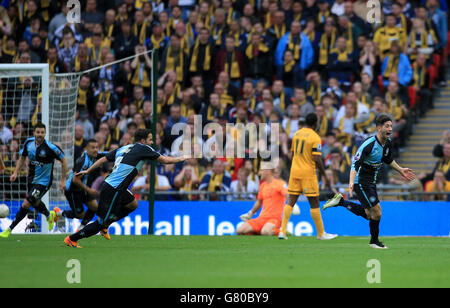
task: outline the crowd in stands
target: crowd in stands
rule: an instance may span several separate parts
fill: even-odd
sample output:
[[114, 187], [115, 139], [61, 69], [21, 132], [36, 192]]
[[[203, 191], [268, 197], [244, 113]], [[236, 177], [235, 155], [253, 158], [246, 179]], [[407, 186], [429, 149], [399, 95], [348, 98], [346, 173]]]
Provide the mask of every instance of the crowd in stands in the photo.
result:
[[[81, 23], [68, 23], [66, 17], [71, 10], [66, 1], [44, 0], [2, 0], [0, 4], [0, 63], [49, 63], [51, 73], [83, 72], [98, 65], [102, 68], [80, 77], [75, 133], [75, 159], [80, 156], [87, 140], [96, 139], [102, 152], [132, 143], [136, 128], [152, 128], [152, 71], [159, 70], [154, 101], [157, 105], [157, 131], [155, 148], [162, 154], [173, 154], [173, 145], [181, 135], [170, 134], [173, 126], [181, 122], [193, 127], [195, 115], [201, 115], [203, 125], [217, 122], [223, 129], [227, 145], [233, 141], [233, 133], [226, 130], [226, 123], [279, 123], [282, 127], [279, 141], [270, 147], [279, 147], [280, 158], [277, 162], [276, 177], [288, 180], [290, 164], [290, 141], [308, 113], [316, 113], [319, 119], [317, 131], [322, 138], [326, 175], [333, 185], [347, 184], [352, 157], [363, 140], [376, 132], [374, 117], [383, 113], [390, 114], [394, 120], [394, 156], [398, 155], [412, 131], [412, 126], [433, 107], [433, 89], [445, 83], [445, 65], [447, 54], [448, 7], [445, 0], [382, 0], [379, 13], [364, 0], [280, 0], [170, 0], [166, 1], [126, 0], [81, 0]], [[185, 191], [234, 192], [232, 196], [210, 195], [210, 199], [253, 199], [259, 188], [258, 172], [261, 158], [234, 158], [226, 147], [222, 157], [193, 159], [178, 165], [157, 166], [156, 191]], [[0, 102], [0, 125], [1, 153], [11, 152], [15, 155], [24, 133], [22, 128], [35, 119], [40, 104], [29, 99], [20, 106], [21, 112], [7, 112]], [[149, 165], [145, 165], [131, 189], [144, 200], [149, 187]], [[442, 177], [450, 182], [450, 173], [434, 172], [421, 178], [424, 184], [433, 178], [435, 189], [442, 189]], [[201, 149], [203, 144], [216, 133], [211, 131], [200, 137], [193, 136], [192, 143]], [[448, 161], [450, 148], [442, 144], [435, 152]], [[158, 49], [159, 62], [157, 67], [152, 67], [151, 54], [145, 52]], [[205, 199], [204, 195], [171, 196], [165, 195], [159, 198]], [[387, 170], [379, 176], [381, 182], [388, 183]], [[104, 167], [100, 181], [110, 170]], [[322, 189], [337, 190], [322, 185]], [[115, 62], [130, 57], [127, 61]]]

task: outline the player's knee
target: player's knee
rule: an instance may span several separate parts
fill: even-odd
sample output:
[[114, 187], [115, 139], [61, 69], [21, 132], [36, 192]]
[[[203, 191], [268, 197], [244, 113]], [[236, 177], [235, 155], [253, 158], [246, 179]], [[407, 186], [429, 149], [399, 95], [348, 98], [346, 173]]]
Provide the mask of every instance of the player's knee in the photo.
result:
[[27, 206], [27, 209], [29, 209], [31, 205], [38, 205], [40, 201], [40, 199], [38, 199], [32, 196], [26, 198], [27, 204], [25, 201], [23, 205]]
[[274, 234], [273, 230], [261, 230], [261, 235], [264, 236], [270, 236], [274, 235]]
[[243, 223], [242, 225], [238, 226], [237, 231], [236, 229], [236, 234], [239, 235], [244, 235], [246, 234], [245, 229], [245, 227]]
[[261, 231], [261, 235], [266, 236], [270, 236], [274, 235], [274, 232], [272, 227], [266, 227], [267, 228], [263, 228]]
[[380, 220], [382, 215], [381, 216], [381, 211], [375, 210], [376, 211], [371, 211], [370, 214], [370, 219], [373, 220]]
[[137, 209], [138, 205], [137, 201], [135, 199], [134, 201], [126, 205], [126, 208], [130, 210], [131, 211], [133, 211]]

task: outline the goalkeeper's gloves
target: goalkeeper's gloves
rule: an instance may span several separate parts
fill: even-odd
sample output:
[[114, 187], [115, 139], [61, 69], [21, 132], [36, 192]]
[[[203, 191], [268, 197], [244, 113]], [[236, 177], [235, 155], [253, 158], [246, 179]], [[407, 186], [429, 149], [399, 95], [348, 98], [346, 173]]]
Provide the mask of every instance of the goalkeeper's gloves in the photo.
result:
[[247, 221], [251, 219], [254, 214], [251, 210], [249, 212], [240, 216], [240, 219], [243, 221]]

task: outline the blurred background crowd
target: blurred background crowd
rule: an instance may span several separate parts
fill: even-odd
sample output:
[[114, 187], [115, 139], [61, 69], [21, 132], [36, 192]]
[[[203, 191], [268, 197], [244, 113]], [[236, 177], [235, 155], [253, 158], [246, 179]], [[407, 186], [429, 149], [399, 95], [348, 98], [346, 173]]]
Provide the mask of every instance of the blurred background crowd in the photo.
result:
[[[81, 23], [67, 23], [67, 1], [43, 0], [2, 0], [0, 4], [0, 63], [49, 63], [51, 73], [82, 72], [99, 65], [103, 68], [82, 76], [79, 84], [75, 136], [75, 160], [81, 155], [87, 140], [96, 139], [102, 152], [132, 143], [137, 128], [152, 128], [152, 70], [158, 70], [157, 89], [154, 100], [157, 105], [157, 132], [155, 148], [162, 154], [176, 154], [180, 136], [170, 132], [176, 123], [194, 124], [194, 115], [201, 115], [203, 124], [214, 122], [222, 127], [227, 142], [222, 157], [193, 159], [182, 164], [157, 167], [156, 191], [185, 191], [234, 192], [228, 196], [208, 196], [212, 199], [253, 199], [258, 190], [260, 158], [234, 158], [232, 142], [236, 135], [226, 129], [226, 123], [277, 123], [281, 125], [281, 133], [278, 141], [267, 146], [279, 148], [280, 158], [277, 162], [276, 177], [288, 181], [290, 165], [290, 140], [303, 123], [307, 114], [316, 113], [319, 119], [317, 130], [323, 141], [323, 158], [332, 187], [321, 187], [324, 191], [335, 192], [340, 189], [334, 185], [347, 184], [352, 157], [363, 140], [376, 132], [374, 120], [378, 114], [389, 113], [394, 120], [394, 156], [398, 157], [412, 132], [412, 128], [433, 106], [435, 89], [446, 84], [448, 8], [446, 1], [433, 0], [399, 1], [381, 0], [379, 13], [368, 1], [320, 0], [213, 0], [123, 1], [81, 0]], [[2, 173], [10, 173], [18, 154], [18, 150], [39, 112], [38, 95], [31, 95], [34, 99], [21, 97], [20, 109], [10, 110], [0, 103], [0, 155], [3, 161]], [[419, 177], [424, 185], [435, 185], [431, 189], [450, 189], [450, 142], [447, 131], [433, 153], [441, 159], [435, 169]], [[146, 199], [149, 186], [149, 167], [144, 167], [130, 189], [142, 199]], [[203, 195], [174, 195], [159, 195], [157, 199], [202, 199]], [[194, 146], [201, 146], [215, 134], [208, 131], [206, 135], [192, 138]], [[159, 67], [152, 67], [151, 54], [145, 52], [158, 48]], [[111, 168], [105, 167], [93, 184], [97, 188]], [[379, 182], [388, 184], [389, 169], [380, 174]], [[118, 63], [114, 62], [137, 54], [142, 55]], [[247, 155], [253, 150], [247, 143]]]

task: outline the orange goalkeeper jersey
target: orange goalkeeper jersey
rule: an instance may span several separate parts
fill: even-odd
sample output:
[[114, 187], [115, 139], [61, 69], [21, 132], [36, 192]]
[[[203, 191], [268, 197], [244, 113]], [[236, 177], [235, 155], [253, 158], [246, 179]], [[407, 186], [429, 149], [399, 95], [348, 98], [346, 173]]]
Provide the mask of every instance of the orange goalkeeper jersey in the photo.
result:
[[296, 178], [307, 178], [311, 177], [316, 176], [316, 164], [313, 156], [317, 155], [321, 157], [321, 151], [322, 149], [320, 136], [311, 128], [302, 128], [295, 133], [292, 142], [291, 151], [293, 152], [293, 156], [290, 176]]
[[261, 213], [258, 217], [271, 217], [276, 218], [281, 220], [282, 214], [286, 201], [287, 188], [285, 182], [278, 179], [274, 179], [271, 183], [263, 182], [260, 186], [258, 195], [257, 199], [262, 201], [262, 208]]

